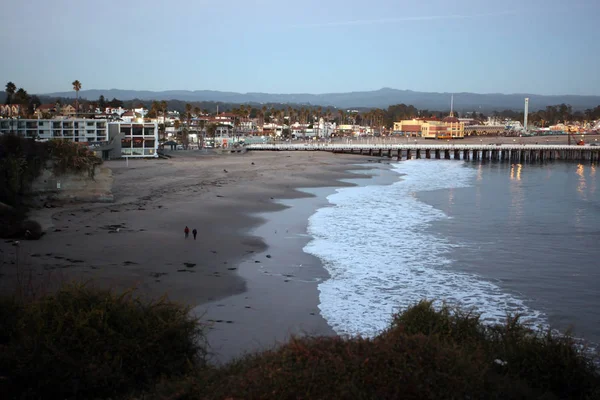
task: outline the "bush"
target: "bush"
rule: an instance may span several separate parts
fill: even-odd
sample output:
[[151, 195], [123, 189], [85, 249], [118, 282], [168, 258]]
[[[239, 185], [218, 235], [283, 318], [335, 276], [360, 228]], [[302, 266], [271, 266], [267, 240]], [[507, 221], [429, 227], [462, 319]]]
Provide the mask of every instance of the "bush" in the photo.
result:
[[70, 141], [60, 140], [51, 140], [49, 144], [50, 153], [54, 162], [54, 171], [56, 175], [67, 173], [65, 172], [86, 173], [93, 178], [95, 166], [102, 164], [102, 160], [96, 156], [94, 152], [85, 147], [83, 147], [76, 143]]
[[597, 399], [600, 394], [600, 380], [596, 368], [567, 337], [536, 333], [518, 323], [518, 318], [511, 318], [505, 326], [487, 327], [481, 323], [478, 315], [443, 306], [436, 310], [430, 302], [422, 302], [395, 316], [389, 329], [373, 339], [328, 337], [324, 338], [295, 338], [279, 349], [245, 357], [224, 367], [205, 370], [180, 380], [164, 382], [147, 398], [210, 399], [475, 399]]
[[64, 288], [54, 295], [29, 303], [0, 298], [0, 391], [7, 398], [74, 398], [215, 399], [556, 399], [600, 399], [600, 378], [594, 365], [569, 337], [537, 333], [520, 324], [517, 317], [509, 318], [505, 325], [492, 327], [483, 326], [476, 314], [466, 313], [443, 306], [436, 310], [430, 302], [422, 302], [395, 316], [390, 328], [375, 338], [310, 337], [294, 338], [280, 348], [244, 357], [219, 368], [206, 365], [204, 359], [206, 352], [197, 340], [201, 332], [196, 320], [189, 317], [186, 309], [162, 300], [156, 303], [143, 303], [129, 293], [119, 296], [110, 293], [72, 285]]
[[533, 388], [538, 388], [544, 393], [552, 393], [561, 398], [583, 398], [583, 394], [600, 389], [597, 370], [592, 360], [585, 356], [584, 350], [578, 346], [570, 335], [560, 335], [547, 331], [535, 331], [519, 322], [519, 316], [507, 316], [505, 325], [488, 326], [479, 322], [479, 315], [457, 309], [453, 310], [444, 304], [439, 310], [435, 310], [431, 302], [423, 301], [401, 313], [393, 317], [392, 327], [385, 335], [392, 335], [401, 332], [407, 334], [424, 334], [438, 337], [443, 340], [449, 341], [471, 351], [481, 351], [486, 355], [487, 365], [496, 365], [505, 364], [500, 368], [495, 368], [494, 372], [509, 376], [513, 380], [519, 379]]
[[144, 303], [130, 292], [118, 296], [108, 291], [95, 290], [79, 285], [68, 285], [56, 293], [28, 303], [20, 303], [10, 299], [0, 301], [0, 316], [10, 322], [0, 324], [0, 390], [4, 398], [35, 398], [54, 399], [77, 398], [107, 398], [146, 388], [162, 376], [175, 376], [184, 374], [204, 364], [204, 349], [201, 345], [202, 331], [197, 321], [189, 316], [188, 309], [162, 299], [158, 302]]

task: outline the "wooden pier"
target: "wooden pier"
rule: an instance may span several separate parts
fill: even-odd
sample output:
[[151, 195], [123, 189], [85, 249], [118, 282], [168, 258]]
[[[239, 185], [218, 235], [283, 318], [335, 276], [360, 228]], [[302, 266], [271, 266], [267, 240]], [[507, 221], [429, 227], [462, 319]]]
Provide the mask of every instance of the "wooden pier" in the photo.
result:
[[505, 161], [515, 163], [522, 163], [557, 160], [561, 160], [598, 163], [600, 159], [600, 146], [554, 145], [463, 145], [397, 144], [390, 145], [382, 144], [253, 144], [245, 146], [248, 151], [325, 151], [335, 153], [341, 153], [385, 157], [399, 161], [413, 159], [439, 159]]

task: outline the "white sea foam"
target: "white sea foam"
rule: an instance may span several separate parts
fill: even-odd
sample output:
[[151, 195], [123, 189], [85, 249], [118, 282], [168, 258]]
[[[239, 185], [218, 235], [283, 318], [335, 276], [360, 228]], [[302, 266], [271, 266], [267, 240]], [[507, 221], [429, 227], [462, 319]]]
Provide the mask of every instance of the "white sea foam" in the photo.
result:
[[504, 292], [499, 286], [474, 275], [458, 272], [446, 254], [454, 246], [443, 238], [433, 234], [426, 229], [432, 222], [449, 216], [415, 198], [417, 192], [471, 186], [476, 177], [476, 171], [457, 161], [415, 160], [394, 165], [394, 170], [403, 176], [394, 184], [387, 186], [369, 186], [342, 188], [327, 198], [332, 206], [320, 209], [309, 218], [309, 232], [314, 239], [305, 246], [304, 251], [321, 258], [331, 278], [319, 284], [321, 314], [338, 334], [359, 334], [370, 337], [388, 326], [392, 314], [424, 298], [442, 300], [481, 311], [483, 320], [494, 322], [502, 321], [508, 312], [526, 314], [528, 322], [543, 323], [544, 317], [540, 312], [529, 309], [518, 296]]

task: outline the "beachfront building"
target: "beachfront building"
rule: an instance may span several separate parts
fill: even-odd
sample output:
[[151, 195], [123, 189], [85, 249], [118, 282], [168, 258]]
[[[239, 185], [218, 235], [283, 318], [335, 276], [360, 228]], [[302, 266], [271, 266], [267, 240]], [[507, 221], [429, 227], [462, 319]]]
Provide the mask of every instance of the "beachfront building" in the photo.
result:
[[0, 134], [13, 133], [26, 137], [40, 140], [59, 139], [65, 139], [82, 143], [108, 141], [108, 125], [107, 120], [87, 119], [0, 119]]
[[353, 137], [356, 136], [360, 136], [361, 132], [361, 128], [359, 125], [345, 124], [340, 124], [339, 126], [338, 124], [336, 131], [335, 130], [335, 135], [339, 137], [342, 136], [349, 136]]
[[431, 139], [455, 139], [464, 138], [465, 132], [465, 123], [453, 116], [449, 116], [440, 121], [436, 117], [428, 118], [418, 118], [410, 120], [405, 120], [398, 122], [394, 122], [393, 131], [397, 134], [414, 137], [421, 137]]
[[465, 127], [465, 136], [494, 136], [501, 135], [507, 132], [506, 126], [500, 125], [494, 124], [496, 125], [470, 125]]
[[464, 138], [464, 123], [460, 122], [456, 117], [448, 117], [441, 121], [429, 121], [422, 124], [421, 137], [428, 139], [460, 139]]
[[[403, 120], [398, 122], [394, 122], [393, 129], [394, 133], [403, 135], [407, 136], [416, 137], [421, 136], [422, 128], [423, 124], [427, 122], [427, 119], [413, 119], [409, 120]], [[431, 120], [437, 120], [436, 118]]]
[[140, 158], [147, 157], [158, 157], [157, 151], [158, 147], [158, 122], [113, 122], [109, 124], [109, 134], [111, 142], [114, 146], [110, 149], [111, 153], [109, 158], [128, 157]]

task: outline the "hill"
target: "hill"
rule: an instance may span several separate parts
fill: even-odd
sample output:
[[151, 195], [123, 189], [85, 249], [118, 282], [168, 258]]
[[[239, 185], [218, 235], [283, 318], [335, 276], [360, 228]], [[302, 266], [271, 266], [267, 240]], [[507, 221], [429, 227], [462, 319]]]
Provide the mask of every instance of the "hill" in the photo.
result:
[[[204, 101], [211, 101], [231, 103], [277, 103], [306, 104], [344, 108], [357, 108], [374, 107], [385, 108], [390, 105], [403, 103], [408, 105], [412, 105], [420, 109], [441, 110], [449, 109], [451, 93], [427, 92], [384, 88], [374, 91], [367, 91], [340, 93], [312, 94], [305, 93], [291, 94], [248, 93], [225, 92], [208, 90], [189, 91], [185, 90], [153, 91], [142, 91], [117, 89], [101, 90], [93, 89], [80, 91], [80, 97], [89, 100], [96, 100], [102, 94], [108, 99], [115, 98], [122, 100], [178, 100], [191, 102]], [[564, 103], [572, 106], [574, 110], [583, 110], [594, 107], [600, 104], [600, 96], [516, 94], [502, 94], [498, 93], [484, 94], [463, 92], [454, 94], [454, 100], [455, 108], [459, 111], [472, 111], [485, 112], [508, 109], [517, 110], [523, 109], [525, 96], [530, 98], [530, 110], [544, 109], [546, 106]], [[76, 97], [73, 91], [43, 94], [50, 97]]]

